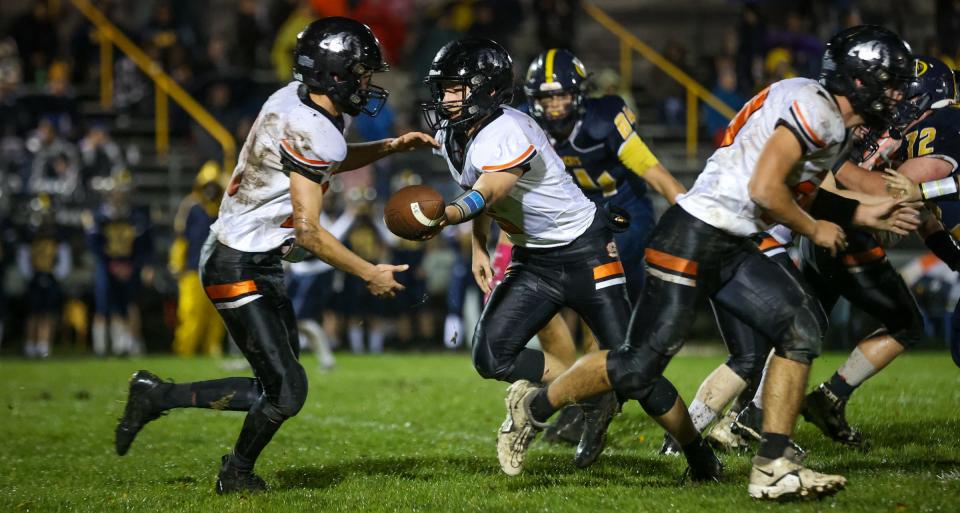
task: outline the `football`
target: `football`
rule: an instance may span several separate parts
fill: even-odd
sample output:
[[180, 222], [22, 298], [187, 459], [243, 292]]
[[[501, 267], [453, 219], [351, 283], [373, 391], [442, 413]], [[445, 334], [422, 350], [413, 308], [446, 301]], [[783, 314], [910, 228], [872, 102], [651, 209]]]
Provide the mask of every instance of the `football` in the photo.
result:
[[439, 224], [443, 218], [445, 204], [441, 195], [431, 187], [423, 185], [414, 185], [402, 188], [391, 196], [384, 209], [384, 220], [389, 230], [396, 235], [407, 240], [423, 240], [441, 231]]

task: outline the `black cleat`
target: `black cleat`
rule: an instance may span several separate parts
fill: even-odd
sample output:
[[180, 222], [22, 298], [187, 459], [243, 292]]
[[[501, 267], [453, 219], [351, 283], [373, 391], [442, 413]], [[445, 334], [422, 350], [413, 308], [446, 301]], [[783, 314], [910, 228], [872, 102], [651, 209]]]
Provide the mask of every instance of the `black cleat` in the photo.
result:
[[[738, 435], [747, 442], [762, 442], [762, 432], [763, 410], [757, 407], [755, 403], [750, 402], [737, 416], [730, 429], [733, 434]], [[806, 452], [791, 439], [789, 445], [794, 455], [794, 459], [798, 463], [802, 462], [806, 457]]]
[[829, 438], [835, 441], [852, 447], [863, 448], [867, 447], [862, 435], [858, 430], [850, 426], [845, 417], [845, 408], [847, 401], [834, 394], [825, 384], [821, 384], [806, 397], [801, 412], [805, 420], [814, 424]]
[[706, 482], [708, 481], [719, 482], [721, 476], [724, 468], [722, 464], [708, 443], [704, 440], [700, 438], [700, 442], [684, 451], [684, 455], [688, 463], [688, 468], [685, 475], [691, 480], [697, 482]]
[[678, 456], [682, 454], [682, 448], [673, 436], [668, 433], [665, 433], [663, 443], [659, 451], [659, 454], [669, 456]]
[[584, 418], [584, 425], [582, 435], [574, 456], [574, 464], [580, 468], [585, 468], [593, 464], [603, 451], [605, 445], [606, 431], [613, 418], [620, 410], [621, 406], [614, 392], [609, 392], [589, 399], [581, 404]]
[[157, 376], [145, 370], [140, 370], [133, 374], [129, 383], [128, 398], [123, 415], [119, 420], [115, 433], [115, 449], [118, 455], [125, 455], [129, 449], [139, 431], [149, 422], [165, 414], [155, 402], [150, 392], [166, 382]]
[[233, 467], [230, 463], [230, 454], [222, 456], [221, 462], [221, 466], [216, 483], [216, 493], [220, 495], [232, 493], [241, 493], [245, 492], [252, 493], [262, 492], [267, 490], [266, 482], [252, 471], [240, 470]]
[[734, 421], [731, 427], [731, 431], [735, 434], [748, 441], [756, 442], [760, 442], [762, 438], [762, 425], [763, 413], [762, 409], [758, 408], [755, 403], [751, 402], [743, 408]]
[[584, 428], [584, 416], [581, 408], [577, 405], [568, 405], [561, 410], [556, 421], [544, 430], [544, 434], [543, 439], [551, 443], [563, 443], [573, 445], [579, 444]]

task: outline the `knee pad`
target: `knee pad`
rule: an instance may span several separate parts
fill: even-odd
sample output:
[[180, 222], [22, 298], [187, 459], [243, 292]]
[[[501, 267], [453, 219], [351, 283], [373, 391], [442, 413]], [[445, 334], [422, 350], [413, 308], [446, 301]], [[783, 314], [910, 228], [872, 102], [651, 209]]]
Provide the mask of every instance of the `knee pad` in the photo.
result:
[[480, 376], [486, 379], [500, 379], [497, 374], [502, 374], [506, 371], [498, 371], [498, 367], [497, 362], [488, 343], [486, 342], [486, 338], [480, 329], [477, 329], [474, 334], [473, 341], [472, 359], [474, 367]]
[[[307, 395], [307, 378], [304, 368], [298, 363], [285, 373], [280, 394], [276, 403], [269, 402], [265, 412], [272, 408], [276, 413], [284, 419], [297, 415], [304, 405]], [[273, 419], [270, 413], [267, 414]]]
[[923, 340], [924, 333], [924, 329], [922, 317], [918, 310], [904, 311], [901, 318], [891, 322], [885, 322], [886, 329], [892, 337], [906, 349], [913, 347]]
[[625, 345], [608, 353], [607, 364], [607, 374], [612, 386], [620, 398], [635, 399], [643, 403], [651, 392], [652, 388], [663, 372], [670, 360], [670, 356], [662, 355], [646, 345], [640, 348]]
[[826, 319], [824, 315], [818, 315], [817, 310], [822, 311], [818, 305], [808, 305], [806, 301], [804, 306], [798, 309], [793, 317], [788, 320], [788, 324], [782, 332], [781, 339], [775, 346], [777, 356], [808, 365], [821, 353], [823, 339], [826, 329]]
[[766, 359], [766, 353], [751, 351], [752, 352], [740, 354], [731, 354], [725, 364], [728, 367], [741, 378], [748, 383], [759, 377], [762, 372]]
[[679, 396], [678, 392], [670, 381], [661, 376], [649, 387], [645, 397], [639, 400], [641, 406], [646, 413], [652, 417], [659, 417], [670, 411], [675, 404]]

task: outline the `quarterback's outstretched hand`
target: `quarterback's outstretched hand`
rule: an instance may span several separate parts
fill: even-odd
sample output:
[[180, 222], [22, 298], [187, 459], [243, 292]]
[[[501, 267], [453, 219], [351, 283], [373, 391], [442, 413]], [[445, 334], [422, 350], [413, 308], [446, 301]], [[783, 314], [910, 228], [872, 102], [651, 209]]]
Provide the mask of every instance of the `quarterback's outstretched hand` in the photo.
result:
[[408, 132], [398, 137], [391, 139], [387, 146], [391, 152], [403, 152], [410, 151], [422, 148], [439, 148], [439, 143], [431, 135], [421, 132]]
[[404, 290], [406, 288], [394, 279], [393, 273], [406, 271], [409, 267], [407, 264], [401, 265], [377, 264], [373, 273], [367, 280], [366, 284], [369, 291], [374, 295], [380, 298], [393, 298], [397, 292]]

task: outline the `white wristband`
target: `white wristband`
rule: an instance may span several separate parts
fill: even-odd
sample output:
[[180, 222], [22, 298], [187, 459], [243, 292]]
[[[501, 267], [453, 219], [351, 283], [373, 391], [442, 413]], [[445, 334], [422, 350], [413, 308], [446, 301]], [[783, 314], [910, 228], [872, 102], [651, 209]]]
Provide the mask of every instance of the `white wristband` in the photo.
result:
[[934, 199], [946, 196], [957, 196], [958, 190], [957, 183], [954, 177], [950, 176], [942, 179], [920, 183], [921, 194], [924, 200]]

